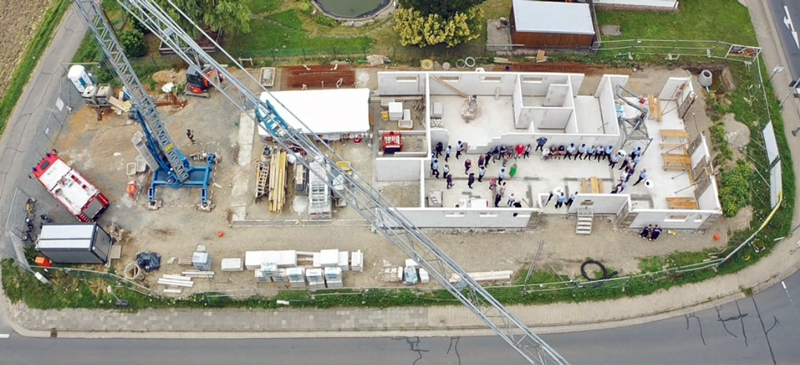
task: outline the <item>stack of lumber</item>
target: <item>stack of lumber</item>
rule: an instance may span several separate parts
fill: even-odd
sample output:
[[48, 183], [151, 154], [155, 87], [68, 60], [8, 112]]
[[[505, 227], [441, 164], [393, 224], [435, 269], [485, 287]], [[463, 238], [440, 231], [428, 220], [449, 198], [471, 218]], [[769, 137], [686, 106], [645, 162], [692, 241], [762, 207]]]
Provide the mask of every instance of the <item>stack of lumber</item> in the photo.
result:
[[[513, 271], [509, 270], [502, 271], [479, 272], [469, 273], [466, 274], [475, 281], [506, 281], [510, 280], [512, 275], [513, 275]], [[452, 283], [456, 283], [462, 278], [457, 274], [453, 273], [448, 280]]]
[[193, 283], [191, 278], [189, 277], [178, 275], [164, 275], [158, 280], [158, 284], [170, 286], [189, 287], [193, 287], [194, 283]]
[[269, 172], [269, 198], [270, 206], [269, 211], [272, 212], [281, 213], [285, 203], [286, 193], [286, 152], [282, 152], [277, 156], [276, 156], [270, 160]]
[[185, 271], [181, 274], [190, 279], [195, 277], [200, 278], [213, 278], [215, 272], [211, 271]]

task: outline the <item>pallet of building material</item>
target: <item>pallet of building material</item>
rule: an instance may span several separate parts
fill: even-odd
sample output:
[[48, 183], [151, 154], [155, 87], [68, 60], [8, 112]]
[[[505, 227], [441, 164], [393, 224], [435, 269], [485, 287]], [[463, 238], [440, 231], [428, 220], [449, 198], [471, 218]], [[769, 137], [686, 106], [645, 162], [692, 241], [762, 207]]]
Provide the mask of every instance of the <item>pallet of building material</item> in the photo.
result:
[[351, 264], [351, 270], [357, 272], [363, 272], [363, 253], [359, 250], [351, 253], [350, 266]]
[[175, 280], [190, 281], [193, 279], [190, 277], [183, 276], [179, 275], [174, 275], [166, 274], [162, 276], [162, 278], [171, 280]]
[[281, 213], [285, 203], [286, 185], [286, 152], [281, 151], [279, 155], [270, 160], [269, 173], [269, 182], [268, 180], [269, 192], [270, 212]]
[[221, 271], [243, 271], [243, 262], [241, 258], [223, 258], [221, 262]]
[[381, 273], [381, 278], [383, 282], [399, 282], [402, 277], [402, 268], [398, 267], [384, 267]]
[[333, 267], [338, 266], [339, 260], [339, 249], [329, 249], [325, 250], [320, 250], [320, 265], [323, 267]]
[[340, 251], [339, 254], [338, 263], [338, 267], [343, 271], [349, 271], [349, 252], [347, 251]]
[[[510, 280], [512, 275], [513, 275], [513, 271], [509, 270], [502, 271], [478, 272], [471, 273], [467, 273], [473, 280], [478, 281], [506, 281]], [[450, 275], [449, 281], [452, 283], [456, 283], [460, 280], [460, 276], [454, 273]]]
[[180, 294], [182, 293], [182, 289], [175, 289], [165, 288], [164, 290], [163, 288], [163, 293], [168, 294]]
[[326, 284], [328, 289], [334, 289], [343, 288], [343, 281], [339, 280], [338, 281], [330, 280], [326, 280]]

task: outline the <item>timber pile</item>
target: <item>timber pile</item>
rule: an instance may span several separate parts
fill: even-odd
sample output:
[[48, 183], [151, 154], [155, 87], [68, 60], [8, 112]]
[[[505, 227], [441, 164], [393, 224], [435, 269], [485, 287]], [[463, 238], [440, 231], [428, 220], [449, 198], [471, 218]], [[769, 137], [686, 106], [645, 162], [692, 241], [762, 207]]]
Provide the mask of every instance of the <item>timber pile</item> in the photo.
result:
[[[476, 281], [506, 281], [510, 280], [512, 275], [513, 275], [513, 271], [509, 270], [502, 271], [480, 272], [468, 273], [469, 277]], [[449, 282], [454, 283], [458, 282], [460, 280], [460, 276], [458, 274], [452, 273], [449, 279]]]
[[287, 178], [286, 173], [286, 152], [281, 151], [278, 156], [276, 156], [270, 160], [269, 171], [269, 177], [268, 181], [269, 185], [269, 198], [270, 206], [269, 211], [272, 212], [281, 213], [285, 203], [286, 193], [286, 182]]

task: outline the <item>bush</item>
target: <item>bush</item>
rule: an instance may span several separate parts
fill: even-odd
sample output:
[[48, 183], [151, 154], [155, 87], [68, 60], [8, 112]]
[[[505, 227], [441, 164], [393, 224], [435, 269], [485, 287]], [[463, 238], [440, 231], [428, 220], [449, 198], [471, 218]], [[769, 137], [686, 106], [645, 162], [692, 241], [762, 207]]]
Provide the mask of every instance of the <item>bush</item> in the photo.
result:
[[122, 32], [120, 35], [120, 41], [123, 48], [125, 50], [126, 56], [131, 57], [141, 57], [146, 55], [147, 51], [147, 45], [144, 38], [144, 34], [140, 31], [136, 29], [132, 29]]
[[732, 217], [736, 215], [741, 208], [749, 204], [750, 200], [750, 181], [753, 175], [751, 167], [746, 164], [743, 160], [739, 160], [736, 167], [730, 170], [722, 172], [722, 186], [720, 190], [720, 199], [722, 206], [723, 214], [727, 217]]
[[395, 24], [394, 29], [400, 36], [400, 43], [404, 46], [415, 45], [421, 48], [446, 42], [448, 48], [461, 44], [480, 37], [483, 24], [483, 10], [477, 7], [473, 7], [466, 13], [457, 13], [447, 20], [436, 13], [425, 16], [412, 8], [402, 8], [395, 11]]

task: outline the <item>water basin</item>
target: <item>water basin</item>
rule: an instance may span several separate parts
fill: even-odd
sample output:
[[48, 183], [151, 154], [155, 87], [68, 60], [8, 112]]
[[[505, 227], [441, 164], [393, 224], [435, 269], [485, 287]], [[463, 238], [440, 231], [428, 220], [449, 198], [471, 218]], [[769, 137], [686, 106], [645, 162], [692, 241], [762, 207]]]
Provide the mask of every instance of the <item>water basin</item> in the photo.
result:
[[314, 0], [319, 5], [323, 12], [336, 18], [345, 18], [354, 19], [368, 17], [378, 12], [391, 3], [391, 0]]

